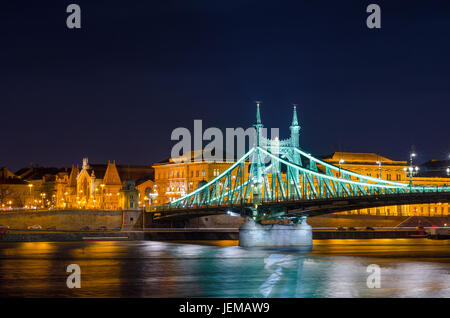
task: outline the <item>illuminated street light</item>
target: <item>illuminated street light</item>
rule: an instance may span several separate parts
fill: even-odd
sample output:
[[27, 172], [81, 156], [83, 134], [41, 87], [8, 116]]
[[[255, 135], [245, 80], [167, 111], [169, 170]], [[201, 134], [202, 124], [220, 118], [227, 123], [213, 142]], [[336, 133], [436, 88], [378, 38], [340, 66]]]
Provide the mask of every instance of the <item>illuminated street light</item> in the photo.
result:
[[341, 177], [341, 165], [345, 162], [344, 159], [340, 159], [339, 162], [339, 177]]
[[378, 178], [381, 179], [381, 163], [378, 159], [376, 162], [377, 165], [378, 163]]
[[[448, 166], [446, 170], [447, 176], [450, 176], [450, 166]], [[449, 158], [450, 160], [450, 156], [449, 154]]]
[[[32, 190], [33, 184], [29, 183], [31, 184], [28, 184], [29, 189], [30, 193], [30, 201], [32, 202], [33, 199], [32, 194]], [[31, 209], [31, 205], [30, 203], [30, 207]]]
[[404, 167], [404, 170], [406, 174], [410, 179], [409, 185], [411, 190], [413, 184], [413, 176], [417, 174], [419, 170], [419, 167], [417, 166], [413, 166], [413, 157], [417, 156], [416, 155], [413, 151], [410, 154], [410, 158], [409, 163], [410, 163], [408, 167]]

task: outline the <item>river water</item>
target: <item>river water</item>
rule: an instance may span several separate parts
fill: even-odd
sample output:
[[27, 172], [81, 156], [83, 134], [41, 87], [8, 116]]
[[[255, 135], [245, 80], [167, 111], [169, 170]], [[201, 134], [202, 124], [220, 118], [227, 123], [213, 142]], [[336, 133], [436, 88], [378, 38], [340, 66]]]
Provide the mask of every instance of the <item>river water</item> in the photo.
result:
[[[312, 251], [268, 249], [247, 249], [238, 247], [236, 241], [180, 242], [133, 241], [123, 242], [26, 242], [20, 243], [0, 242], [0, 296], [5, 297], [450, 297], [450, 241], [435, 241], [424, 239], [376, 239], [372, 240], [315, 240]], [[69, 264], [79, 264], [81, 271], [81, 289], [69, 289], [65, 283], [69, 274], [65, 271]], [[367, 288], [367, 278], [373, 272], [366, 272], [369, 264], [377, 264], [380, 269], [380, 288]]]

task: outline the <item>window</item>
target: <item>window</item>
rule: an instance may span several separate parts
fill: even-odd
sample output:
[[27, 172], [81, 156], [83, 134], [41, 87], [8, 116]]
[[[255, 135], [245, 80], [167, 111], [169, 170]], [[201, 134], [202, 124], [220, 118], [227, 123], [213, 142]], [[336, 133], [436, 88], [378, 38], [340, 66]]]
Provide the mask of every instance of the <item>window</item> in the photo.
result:
[[199, 171], [197, 169], [196, 173], [196, 177], [199, 177]]
[[203, 168], [202, 173], [202, 177], [205, 177], [205, 170]]
[[401, 175], [399, 174], [397, 174], [397, 181], [401, 181]]
[[191, 170], [190, 177], [192, 178], [194, 174], [193, 170], [192, 172]]

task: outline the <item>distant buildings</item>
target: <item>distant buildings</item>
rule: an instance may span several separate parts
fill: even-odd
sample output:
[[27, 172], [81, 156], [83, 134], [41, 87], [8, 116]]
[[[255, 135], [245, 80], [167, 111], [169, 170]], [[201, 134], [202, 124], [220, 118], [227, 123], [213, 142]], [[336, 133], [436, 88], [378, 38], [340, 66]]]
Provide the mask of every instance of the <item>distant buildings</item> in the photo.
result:
[[21, 169], [15, 173], [10, 172], [7, 168], [1, 168], [0, 179], [0, 203], [2, 209], [22, 208], [85, 209], [107, 209], [111, 210], [124, 209], [132, 209], [153, 204], [155, 199], [153, 183], [153, 170], [150, 166], [118, 165], [113, 161], [106, 164], [89, 164], [85, 157], [81, 169], [75, 165], [70, 169], [66, 169], [33, 167]]

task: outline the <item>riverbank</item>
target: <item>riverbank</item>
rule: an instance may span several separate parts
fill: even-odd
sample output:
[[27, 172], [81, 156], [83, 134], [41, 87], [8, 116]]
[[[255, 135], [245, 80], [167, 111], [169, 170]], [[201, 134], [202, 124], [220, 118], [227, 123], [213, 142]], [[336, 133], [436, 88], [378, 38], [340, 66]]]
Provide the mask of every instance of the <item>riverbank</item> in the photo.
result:
[[[106, 238], [110, 240], [123, 239], [134, 241], [177, 241], [216, 240], [239, 240], [239, 229], [149, 229], [142, 231], [81, 231], [77, 232], [59, 231], [18, 231], [12, 230], [5, 234], [0, 234], [0, 241], [15, 242], [51, 242], [78, 241]], [[326, 239], [375, 239], [398, 238], [423, 238], [424, 232], [413, 229], [387, 229], [365, 230], [346, 230], [342, 231], [325, 229], [323, 230], [313, 230], [313, 239], [317, 240]]]

